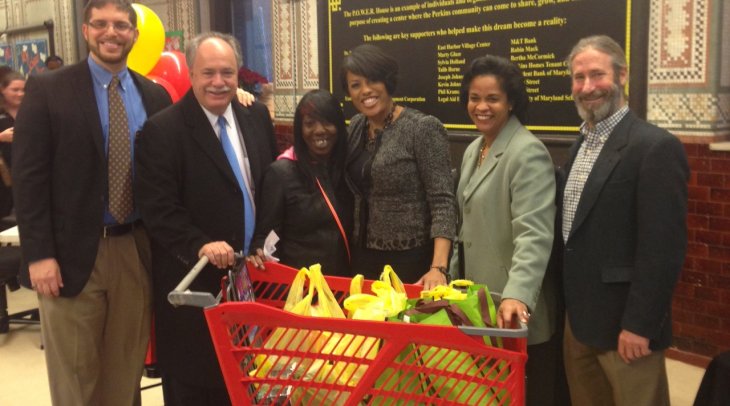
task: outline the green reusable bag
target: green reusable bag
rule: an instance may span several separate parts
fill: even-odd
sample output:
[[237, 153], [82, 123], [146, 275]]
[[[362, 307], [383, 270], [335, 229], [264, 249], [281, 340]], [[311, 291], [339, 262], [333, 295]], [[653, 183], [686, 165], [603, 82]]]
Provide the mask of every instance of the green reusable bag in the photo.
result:
[[[507, 393], [498, 393], [497, 389], [464, 379], [459, 379], [458, 376], [479, 376], [483, 378], [487, 375], [488, 380], [503, 380], [506, 374], [501, 373], [504, 365], [485, 365], [486, 360], [473, 357], [470, 353], [452, 349], [421, 345], [414, 345], [403, 352], [410, 358], [405, 360], [409, 365], [415, 363], [420, 366], [420, 376], [415, 379], [404, 379], [400, 382], [412, 383], [417, 382], [421, 385], [409, 385], [401, 384], [400, 390], [419, 390], [423, 393], [445, 400], [466, 404], [481, 405], [486, 403], [489, 398], [500, 402]], [[466, 288], [466, 298], [446, 300], [410, 299], [402, 318], [407, 322], [433, 325], [491, 327], [496, 324], [496, 310], [495, 305], [485, 285], [471, 285]], [[486, 345], [502, 347], [501, 339], [494, 340], [488, 336], [483, 336]]]

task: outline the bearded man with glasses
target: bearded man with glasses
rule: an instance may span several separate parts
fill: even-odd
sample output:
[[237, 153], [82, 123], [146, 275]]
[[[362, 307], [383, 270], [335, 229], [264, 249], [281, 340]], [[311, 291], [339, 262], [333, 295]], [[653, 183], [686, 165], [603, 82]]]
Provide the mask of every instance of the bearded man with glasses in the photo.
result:
[[127, 68], [127, 57], [138, 37], [136, 13], [129, 2], [124, 0], [90, 0], [85, 9], [82, 29], [89, 51], [89, 57], [78, 64], [27, 79], [25, 99], [17, 116], [13, 166], [15, 200], [23, 255], [29, 266], [31, 284], [38, 294], [51, 396], [54, 405], [140, 405], [139, 387], [149, 334], [151, 307], [149, 242], [132, 195], [134, 137], [148, 117], [172, 104], [163, 88]]

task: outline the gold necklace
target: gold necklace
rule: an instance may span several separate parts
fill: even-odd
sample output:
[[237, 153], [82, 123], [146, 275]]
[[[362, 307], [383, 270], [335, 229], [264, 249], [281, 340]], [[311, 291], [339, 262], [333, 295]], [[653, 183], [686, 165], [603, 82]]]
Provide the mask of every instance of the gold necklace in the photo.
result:
[[477, 164], [477, 169], [481, 166], [489, 151], [489, 147], [486, 142], [483, 142], [483, 143], [480, 149]]

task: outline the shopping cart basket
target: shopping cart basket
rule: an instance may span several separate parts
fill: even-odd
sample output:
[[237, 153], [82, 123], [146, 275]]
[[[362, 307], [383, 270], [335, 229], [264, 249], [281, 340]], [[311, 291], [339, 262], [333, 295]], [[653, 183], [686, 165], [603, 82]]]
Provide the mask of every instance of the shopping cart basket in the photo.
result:
[[[208, 293], [183, 292], [187, 286], [183, 282], [169, 296], [170, 303], [206, 306], [204, 311], [230, 397], [234, 405], [289, 404], [385, 405], [524, 405], [524, 393], [527, 328], [505, 329], [442, 326], [297, 316], [281, 310], [297, 270], [275, 263], [266, 263], [266, 272], [249, 265], [248, 270], [255, 294], [255, 302], [232, 302], [220, 303]], [[351, 279], [326, 276], [326, 280], [340, 303], [349, 293]], [[502, 338], [503, 348], [484, 345], [484, 335]], [[421, 286], [405, 285], [408, 297], [418, 297]], [[362, 291], [368, 291], [372, 281], [366, 281]]]

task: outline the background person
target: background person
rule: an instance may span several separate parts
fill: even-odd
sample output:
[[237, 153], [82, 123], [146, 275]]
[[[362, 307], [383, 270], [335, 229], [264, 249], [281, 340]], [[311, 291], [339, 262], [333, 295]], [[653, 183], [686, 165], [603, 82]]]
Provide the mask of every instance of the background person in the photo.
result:
[[628, 70], [624, 52], [616, 42], [607, 36], [595, 36], [581, 39], [572, 50], [567, 60], [572, 80], [572, 93], [579, 114], [584, 121], [580, 129], [581, 135], [571, 149], [565, 169], [567, 179], [560, 193], [561, 198], [565, 301], [567, 313], [564, 345], [566, 370], [573, 405], [669, 405], [669, 395], [663, 350], [669, 346], [672, 338], [670, 313], [673, 288], [683, 265], [686, 247], [687, 184], [689, 172], [685, 151], [680, 141], [669, 133], [636, 117], [628, 108], [623, 90], [627, 82]]
[[[88, 59], [62, 70], [29, 77], [15, 127], [18, 137], [13, 140], [13, 187], [23, 255], [29, 266], [31, 284], [38, 293], [44, 346], [52, 401], [56, 405], [122, 405], [139, 404], [139, 387], [149, 336], [151, 303], [149, 269], [149, 243], [135, 207], [131, 190], [133, 138], [148, 116], [171, 104], [164, 88], [127, 69], [127, 57], [138, 36], [136, 13], [129, 2], [122, 0], [91, 0], [84, 9], [82, 31], [89, 49]], [[116, 196], [107, 190], [121, 191]]]
[[508, 327], [520, 321], [528, 323], [527, 405], [548, 405], [553, 396], [553, 371], [559, 352], [548, 342], [555, 331], [555, 294], [552, 282], [543, 283], [552, 248], [555, 217], [555, 172], [550, 155], [543, 143], [521, 124], [527, 113], [528, 99], [522, 74], [517, 66], [502, 57], [488, 55], [474, 59], [465, 70], [461, 85], [460, 100], [481, 135], [468, 146], [463, 157], [457, 196], [461, 219], [461, 228], [451, 263], [451, 273], [456, 277], [461, 266], [466, 278], [488, 286], [491, 291], [502, 293], [502, 300], [497, 312], [498, 327]]
[[[320, 263], [324, 272], [329, 275], [351, 276], [347, 244], [352, 224], [353, 198], [344, 178], [344, 164], [347, 152], [347, 132], [343, 114], [338, 100], [326, 90], [313, 90], [304, 95], [297, 106], [294, 119], [294, 157], [286, 158], [281, 157], [269, 167], [262, 183], [256, 229], [252, 243], [250, 260], [262, 268], [264, 240], [272, 229], [280, 238], [274, 256], [278, 257], [282, 263], [298, 269]], [[325, 193], [337, 216], [336, 220], [322, 193]]]
[[0, 79], [1, 81], [5, 74], [15, 71], [10, 66], [4, 65], [0, 65]]
[[62, 58], [59, 56], [55, 55], [51, 55], [46, 58], [45, 63], [47, 70], [49, 71], [58, 69], [64, 66], [64, 62]]
[[232, 36], [213, 32], [201, 34], [190, 41], [186, 53], [192, 88], [180, 101], [147, 121], [138, 139], [136, 189], [142, 217], [151, 235], [158, 364], [161, 370], [165, 403], [173, 405], [220, 406], [230, 403], [202, 309], [182, 306], [175, 309], [167, 300], [167, 296], [202, 256], [206, 256], [211, 263], [190, 286], [190, 290], [208, 292], [217, 295], [225, 269], [234, 264], [234, 252], [246, 252], [255, 226], [255, 209], [264, 172], [276, 154], [272, 123], [265, 105], [255, 102], [248, 109], [233, 100], [236, 95], [237, 71], [242, 62], [239, 43]]
[[0, 121], [0, 218], [3, 218], [11, 214], [13, 209], [12, 186], [12, 180], [10, 168], [12, 163], [12, 143], [14, 135], [14, 130], [15, 120], [19, 108], [24, 96], [25, 81], [25, 77], [19, 73], [12, 71], [7, 73], [0, 78], [0, 93], [1, 97]]
[[349, 130], [349, 151], [347, 170], [356, 198], [356, 213], [353, 237], [353, 272], [361, 274], [370, 279], [377, 279], [386, 264], [390, 264], [405, 283], [423, 283], [425, 290], [445, 283], [451, 243], [456, 233], [456, 211], [446, 129], [438, 119], [411, 108], [397, 105], [392, 98], [397, 86], [398, 66], [396, 61], [376, 46], [365, 44], [354, 48], [344, 59], [340, 76], [343, 89], [351, 98], [354, 107], [360, 112], [351, 119]]

